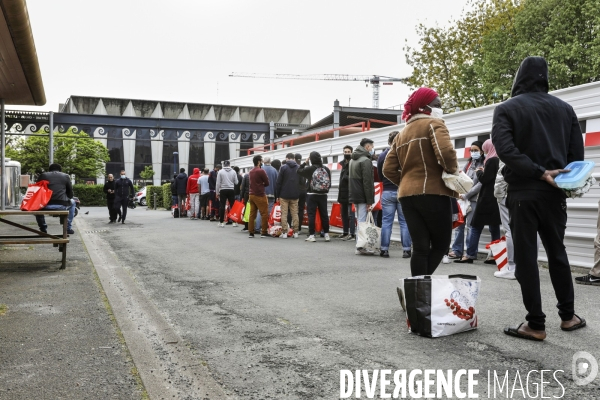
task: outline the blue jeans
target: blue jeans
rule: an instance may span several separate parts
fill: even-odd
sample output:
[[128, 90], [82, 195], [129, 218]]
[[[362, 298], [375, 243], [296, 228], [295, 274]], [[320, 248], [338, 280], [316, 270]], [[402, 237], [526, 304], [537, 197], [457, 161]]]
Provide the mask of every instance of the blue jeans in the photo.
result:
[[[467, 254], [468, 258], [476, 260], [478, 252], [478, 247], [480, 236], [484, 228], [484, 226], [479, 227], [471, 226], [471, 233], [468, 241]], [[500, 225], [489, 225], [489, 230], [493, 241], [500, 239]]]
[[[69, 212], [67, 220], [67, 229], [72, 231], [72, 223], [74, 216], [76, 205], [75, 201], [72, 199], [70, 199], [70, 206], [56, 205], [48, 205], [42, 210], [68, 210]], [[36, 215], [36, 219], [39, 229], [43, 231], [47, 230], [47, 225], [45, 221], [45, 215]]]
[[467, 214], [466, 218], [465, 223], [461, 225], [455, 229], [456, 235], [454, 242], [452, 246], [452, 250], [457, 257], [462, 257], [464, 249], [465, 243], [464, 232], [467, 228], [467, 246], [468, 246], [472, 230], [471, 225], [471, 221], [473, 217], [476, 208], [477, 202], [475, 201], [470, 201], [471, 211]]
[[388, 250], [389, 248], [394, 218], [397, 212], [401, 233], [401, 239], [404, 252], [405, 251], [410, 251], [412, 243], [411, 239], [401, 205], [397, 198], [397, 191], [383, 191], [381, 202], [382, 208], [382, 219], [381, 242], [381, 250]]

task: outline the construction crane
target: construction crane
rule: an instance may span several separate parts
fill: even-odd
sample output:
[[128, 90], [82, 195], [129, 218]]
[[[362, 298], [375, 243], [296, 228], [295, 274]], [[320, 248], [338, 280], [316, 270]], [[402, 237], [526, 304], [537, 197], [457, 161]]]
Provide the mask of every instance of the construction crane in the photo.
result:
[[373, 108], [379, 108], [379, 94], [380, 82], [384, 85], [391, 85], [395, 82], [407, 82], [407, 78], [398, 78], [376, 75], [367, 76], [363, 75], [330, 74], [297, 75], [291, 74], [272, 74], [250, 73], [238, 73], [234, 72], [229, 75], [231, 77], [255, 78], [276, 79], [312, 80], [339, 81], [362, 81], [372, 85], [373, 93], [372, 101], [373, 103]]

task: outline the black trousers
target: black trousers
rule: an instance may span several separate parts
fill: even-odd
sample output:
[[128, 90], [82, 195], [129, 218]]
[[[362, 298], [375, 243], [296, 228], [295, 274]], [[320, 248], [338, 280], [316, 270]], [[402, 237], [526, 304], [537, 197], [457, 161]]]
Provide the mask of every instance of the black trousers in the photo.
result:
[[411, 272], [413, 276], [433, 274], [439, 265], [443, 257], [447, 252], [451, 242], [452, 224], [452, 217], [451, 200], [448, 196], [432, 195], [416, 195], [401, 198], [400, 201], [413, 244], [413, 251], [411, 259]]
[[324, 233], [329, 233], [329, 222], [327, 206], [327, 195], [316, 195], [312, 194], [307, 196], [307, 209], [309, 224], [309, 235], [315, 235], [315, 221], [317, 209], [321, 220], [322, 228]]
[[547, 254], [550, 278], [558, 301], [557, 306], [561, 320], [566, 321], [574, 317], [574, 291], [570, 266], [564, 243], [564, 238], [567, 220], [566, 201], [560, 197], [539, 193], [539, 199], [533, 200], [519, 200], [517, 195], [509, 194], [507, 201], [510, 217], [510, 225], [514, 246], [515, 261], [516, 267], [515, 275], [520, 285], [524, 304], [528, 313], [526, 317], [528, 324], [532, 329], [545, 330], [545, 315], [542, 310], [542, 304], [540, 288], [539, 269], [537, 259], [538, 251], [537, 236], [538, 232]]
[[235, 201], [235, 193], [234, 189], [221, 189], [219, 195], [219, 202], [220, 206], [219, 211], [219, 220], [222, 224], [226, 215], [225, 210], [226, 206], [226, 202], [229, 201], [230, 210], [233, 205]]
[[114, 209], [116, 214], [121, 216], [122, 217], [122, 221], [125, 221], [127, 214], [129, 199], [127, 198], [120, 198], [116, 197], [114, 200]]
[[109, 220], [114, 222], [117, 220], [117, 216], [121, 216], [120, 210], [116, 210], [114, 204], [114, 199], [107, 199], [107, 206], [109, 213]]
[[355, 221], [354, 214], [351, 209], [352, 205], [347, 202], [340, 202], [341, 214], [343, 225], [343, 234], [345, 235], [350, 234], [355, 235]]

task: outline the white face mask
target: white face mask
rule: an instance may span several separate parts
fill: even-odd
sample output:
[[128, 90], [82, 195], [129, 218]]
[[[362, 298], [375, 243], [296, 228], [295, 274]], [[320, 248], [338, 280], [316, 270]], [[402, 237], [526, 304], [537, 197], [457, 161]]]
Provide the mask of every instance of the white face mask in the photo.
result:
[[440, 108], [436, 108], [427, 106], [431, 109], [431, 116], [435, 118], [442, 118], [442, 117], [444, 114], [443, 110]]
[[374, 149], [371, 149], [369, 152], [370, 155], [374, 155], [375, 152]]
[[471, 155], [472, 159], [477, 160], [481, 157], [481, 154], [478, 152], [472, 152]]
[[121, 175], [121, 178], [124, 179], [126, 178], [126, 175]]

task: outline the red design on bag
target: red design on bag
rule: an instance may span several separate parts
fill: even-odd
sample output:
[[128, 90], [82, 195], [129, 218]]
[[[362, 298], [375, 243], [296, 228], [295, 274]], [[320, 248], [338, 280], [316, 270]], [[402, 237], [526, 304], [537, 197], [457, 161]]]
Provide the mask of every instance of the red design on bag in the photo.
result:
[[473, 318], [475, 311], [474, 307], [464, 308], [460, 306], [458, 302], [453, 299], [444, 299], [446, 305], [452, 310], [454, 315], [460, 318], [468, 321]]
[[43, 209], [49, 202], [52, 196], [53, 191], [48, 188], [49, 181], [42, 180], [35, 183], [29, 185], [26, 193], [22, 201], [20, 208], [23, 211], [37, 211]]
[[280, 203], [276, 201], [273, 206], [271, 213], [269, 217], [268, 224], [270, 226], [274, 226], [277, 222], [277, 224], [281, 224], [281, 212]]
[[464, 224], [465, 222], [464, 216], [462, 210], [460, 206], [458, 208], [458, 216], [457, 220], [453, 222], [452, 229], [454, 229]]

